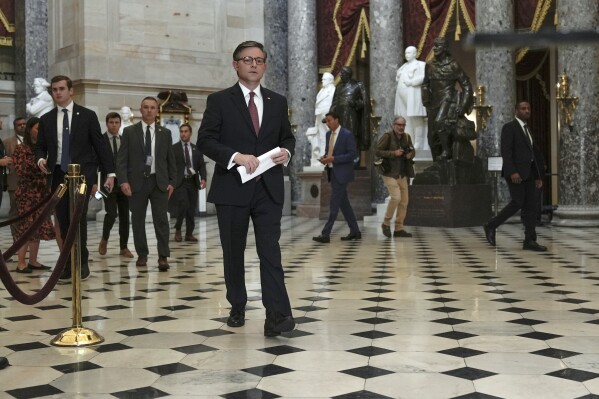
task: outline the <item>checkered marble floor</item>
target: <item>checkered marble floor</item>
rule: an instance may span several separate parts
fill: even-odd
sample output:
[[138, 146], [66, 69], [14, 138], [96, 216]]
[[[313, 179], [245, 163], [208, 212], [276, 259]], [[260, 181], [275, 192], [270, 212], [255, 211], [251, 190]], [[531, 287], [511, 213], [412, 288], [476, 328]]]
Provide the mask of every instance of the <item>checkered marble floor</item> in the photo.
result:
[[[61, 329], [71, 326], [70, 285], [59, 285], [44, 302], [34, 306], [20, 305], [0, 288], [0, 356], [7, 356], [12, 366], [0, 371], [0, 398], [52, 397], [57, 398], [351, 398], [599, 398], [599, 230], [539, 227], [540, 241], [551, 249], [546, 253], [523, 252], [521, 246], [522, 231], [519, 225], [502, 226], [498, 231], [498, 249], [491, 248], [484, 240], [482, 228], [411, 228], [413, 239], [386, 239], [377, 227], [364, 227], [362, 241], [340, 242], [339, 237], [348, 233], [345, 224], [338, 221], [330, 244], [316, 244], [310, 237], [319, 234], [323, 221], [285, 216], [281, 242], [288, 288], [298, 326], [294, 332], [275, 338], [264, 338], [258, 265], [253, 237], [248, 239], [246, 279], [250, 298], [245, 327], [235, 329], [225, 326], [228, 311], [222, 274], [222, 256], [215, 217], [198, 219], [198, 243], [171, 243], [170, 272], [158, 273], [155, 249], [150, 255], [148, 268], [136, 268], [135, 261], [118, 257], [115, 226], [106, 257], [96, 253], [101, 225], [90, 223], [91, 278], [83, 284], [83, 325], [100, 333], [107, 340], [96, 348], [54, 348], [49, 342]], [[49, 274], [14, 275], [22, 289], [37, 290]], [[54, 244], [42, 243], [41, 261], [52, 265], [57, 255]], [[5, 249], [11, 244], [7, 228], [0, 232], [0, 246]], [[156, 247], [152, 227], [148, 225], [151, 249]]]

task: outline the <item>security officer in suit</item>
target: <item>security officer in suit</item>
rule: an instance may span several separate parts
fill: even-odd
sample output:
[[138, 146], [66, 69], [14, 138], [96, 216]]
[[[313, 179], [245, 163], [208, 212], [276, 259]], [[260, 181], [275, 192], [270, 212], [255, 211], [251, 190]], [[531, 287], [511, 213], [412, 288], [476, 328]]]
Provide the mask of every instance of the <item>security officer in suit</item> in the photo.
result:
[[493, 218], [483, 226], [486, 238], [492, 246], [496, 246], [496, 229], [520, 209], [525, 230], [525, 236], [522, 249], [541, 252], [547, 251], [546, 247], [537, 243], [537, 237], [535, 228], [540, 206], [540, 191], [543, 186], [543, 177], [545, 169], [544, 159], [540, 150], [533, 139], [527, 124], [530, 117], [530, 106], [528, 102], [521, 101], [516, 104], [515, 111], [516, 115], [514, 120], [505, 124], [502, 129], [501, 138], [501, 153], [503, 160], [502, 175], [506, 180], [511, 197], [511, 201]]
[[175, 232], [175, 241], [180, 242], [183, 240], [181, 229], [184, 218], [186, 225], [185, 241], [192, 242], [197, 242], [198, 240], [193, 234], [195, 226], [195, 214], [198, 207], [198, 189], [204, 189], [206, 186], [206, 168], [204, 158], [200, 151], [196, 150], [196, 145], [190, 142], [192, 133], [190, 125], [186, 123], [179, 126], [180, 136], [180, 141], [173, 145], [177, 175], [175, 183], [175, 191], [171, 200], [174, 201], [174, 210], [176, 215]]
[[130, 200], [131, 218], [135, 249], [138, 255], [136, 265], [142, 267], [147, 265], [149, 250], [147, 242], [145, 220], [148, 203], [150, 201], [154, 228], [157, 240], [158, 260], [159, 271], [166, 271], [170, 268], [167, 259], [170, 255], [169, 240], [169, 227], [167, 213], [168, 201], [173, 192], [176, 175], [174, 155], [172, 148], [171, 131], [155, 123], [158, 112], [158, 101], [153, 97], [147, 97], [142, 100], [140, 109], [141, 121], [124, 129], [119, 150], [117, 156], [117, 176], [121, 190]]

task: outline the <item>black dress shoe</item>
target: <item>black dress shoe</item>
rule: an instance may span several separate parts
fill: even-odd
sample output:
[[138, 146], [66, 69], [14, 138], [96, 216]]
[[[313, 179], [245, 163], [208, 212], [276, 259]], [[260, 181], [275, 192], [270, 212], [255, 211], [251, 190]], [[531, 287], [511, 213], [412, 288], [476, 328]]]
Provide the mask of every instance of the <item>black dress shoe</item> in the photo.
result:
[[543, 246], [539, 244], [535, 241], [524, 241], [523, 246], [523, 250], [527, 250], [539, 252], [543, 252], [547, 251], [547, 247]]
[[51, 268], [51, 267], [40, 264], [39, 266], [35, 266], [29, 263], [28, 262], [28, 267], [33, 270], [50, 270]]
[[358, 233], [351, 233], [344, 237], [341, 237], [342, 242], [343, 241], [358, 240], [362, 238], [361, 232], [356, 232]]
[[245, 312], [243, 311], [235, 310], [231, 310], [230, 315], [227, 320], [227, 325], [230, 327], [240, 327], [244, 325], [245, 323]]
[[70, 262], [67, 261], [67, 263], [64, 267], [63, 271], [60, 277], [59, 276], [59, 281], [64, 282], [69, 282], [71, 279], [71, 266]]
[[283, 316], [279, 314], [269, 314], [265, 320], [264, 329], [264, 336], [268, 337], [272, 337], [277, 336], [284, 332], [288, 332], [292, 331], [295, 327], [295, 322], [292, 316]]
[[318, 236], [312, 238], [312, 239], [317, 242], [324, 243], [329, 243], [330, 241], [330, 237], [328, 236], [320, 235]]
[[396, 237], [404, 237], [408, 238], [413, 236], [412, 234], [402, 229], [403, 230], [394, 231], [393, 236]]
[[495, 246], [496, 246], [496, 232], [495, 228], [490, 227], [488, 224], [484, 224], [483, 227], [485, 234], [486, 239], [490, 245]]

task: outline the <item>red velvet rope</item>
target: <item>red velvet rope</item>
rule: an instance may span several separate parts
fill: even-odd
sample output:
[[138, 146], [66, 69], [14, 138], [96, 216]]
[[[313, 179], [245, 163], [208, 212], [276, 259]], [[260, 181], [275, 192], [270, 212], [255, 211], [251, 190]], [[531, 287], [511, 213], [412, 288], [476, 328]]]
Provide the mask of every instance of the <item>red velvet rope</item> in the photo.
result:
[[[70, 255], [71, 249], [75, 239], [85, 202], [87, 199], [85, 194], [77, 193], [75, 208], [73, 216], [71, 219], [67, 235], [63, 243], [63, 246], [53, 271], [50, 277], [44, 286], [35, 294], [29, 295], [23, 292], [16, 284], [12, 278], [7, 268], [4, 256], [0, 256], [0, 278], [9, 293], [19, 302], [28, 305], [32, 305], [40, 302], [54, 289], [65, 266], [66, 262]], [[60, 198], [55, 194], [48, 205], [54, 204], [52, 207], [46, 206], [42, 214], [34, 224], [38, 228], [45, 219], [57, 204]], [[21, 237], [29, 239], [28, 235], [32, 230], [31, 228]]]

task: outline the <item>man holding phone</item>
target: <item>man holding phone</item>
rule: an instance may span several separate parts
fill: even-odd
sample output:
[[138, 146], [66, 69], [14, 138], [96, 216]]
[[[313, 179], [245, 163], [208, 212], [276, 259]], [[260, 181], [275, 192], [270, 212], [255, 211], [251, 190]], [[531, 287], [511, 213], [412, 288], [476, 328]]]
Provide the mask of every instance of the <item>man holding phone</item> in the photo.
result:
[[[103, 223], [102, 237], [98, 249], [99, 255], [105, 255], [107, 252], [107, 245], [111, 231], [118, 213], [119, 221], [119, 233], [120, 255], [127, 258], [133, 258], [133, 255], [127, 246], [129, 235], [129, 226], [130, 222], [129, 215], [129, 199], [120, 189], [117, 179], [115, 177], [115, 183], [113, 191], [109, 193], [99, 190], [96, 194], [96, 199], [101, 200], [104, 196], [106, 213]], [[111, 112], [106, 115], [106, 121], [107, 131], [103, 135], [112, 151], [114, 163], [113, 164], [116, 170], [116, 161], [121, 139], [119, 133], [121, 125], [121, 116], [115, 112]], [[102, 178], [106, 174], [102, 171]]]

